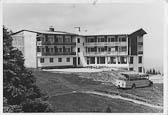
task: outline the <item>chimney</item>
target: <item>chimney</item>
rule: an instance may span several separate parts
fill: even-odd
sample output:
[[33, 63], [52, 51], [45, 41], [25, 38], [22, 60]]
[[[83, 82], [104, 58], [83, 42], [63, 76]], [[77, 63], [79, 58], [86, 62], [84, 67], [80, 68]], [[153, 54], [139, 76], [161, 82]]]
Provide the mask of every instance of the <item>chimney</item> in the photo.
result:
[[49, 31], [54, 32], [54, 28], [55, 27], [51, 26], [49, 27]]

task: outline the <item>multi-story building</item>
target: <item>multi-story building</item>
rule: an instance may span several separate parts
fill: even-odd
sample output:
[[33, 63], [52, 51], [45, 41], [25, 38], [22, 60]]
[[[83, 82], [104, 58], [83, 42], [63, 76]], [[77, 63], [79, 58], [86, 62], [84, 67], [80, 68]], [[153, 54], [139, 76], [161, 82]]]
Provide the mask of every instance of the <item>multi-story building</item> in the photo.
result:
[[54, 31], [54, 28], [49, 28], [49, 31], [40, 31], [22, 30], [12, 34], [13, 42], [13, 46], [21, 50], [25, 59], [25, 66], [31, 68], [63, 67], [76, 67], [99, 66], [104, 66], [124, 68], [140, 72], [143, 72], [143, 35], [147, 33], [142, 29], [140, 29], [130, 34], [119, 34], [115, 35], [111, 34], [107, 35], [83, 35], [65, 32], [59, 31]]

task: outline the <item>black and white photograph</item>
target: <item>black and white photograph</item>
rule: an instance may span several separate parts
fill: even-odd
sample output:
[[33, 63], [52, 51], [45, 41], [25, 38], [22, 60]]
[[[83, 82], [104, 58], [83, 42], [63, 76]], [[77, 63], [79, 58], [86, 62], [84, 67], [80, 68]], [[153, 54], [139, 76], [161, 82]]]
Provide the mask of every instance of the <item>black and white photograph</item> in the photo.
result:
[[143, 0], [138, 2], [131, 0], [121, 0], [120, 2], [103, 0], [82, 0], [82, 2], [68, 0], [53, 2], [41, 2], [37, 1], [31, 2], [6, 2], [1, 0], [2, 12], [2, 20], [3, 36], [1, 46], [2, 58], [1, 62], [2, 68], [2, 95], [3, 105], [2, 113], [80, 113], [143, 113], [152, 113], [167, 114], [167, 57], [166, 31], [166, 6], [168, 3], [166, 0]]

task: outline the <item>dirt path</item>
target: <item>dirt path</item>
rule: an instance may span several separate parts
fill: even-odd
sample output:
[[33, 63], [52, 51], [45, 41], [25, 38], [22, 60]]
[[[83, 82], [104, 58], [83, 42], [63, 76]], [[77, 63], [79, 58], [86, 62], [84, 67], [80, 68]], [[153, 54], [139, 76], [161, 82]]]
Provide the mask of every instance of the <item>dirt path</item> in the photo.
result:
[[136, 100], [128, 98], [123, 97], [118, 95], [112, 95], [98, 92], [92, 91], [81, 91], [82, 93], [86, 93], [98, 95], [107, 97], [115, 99], [113, 98], [118, 99], [120, 99], [133, 102], [134, 103], [143, 105], [155, 108], [159, 109], [163, 109], [163, 107], [161, 106], [159, 106], [151, 104]]

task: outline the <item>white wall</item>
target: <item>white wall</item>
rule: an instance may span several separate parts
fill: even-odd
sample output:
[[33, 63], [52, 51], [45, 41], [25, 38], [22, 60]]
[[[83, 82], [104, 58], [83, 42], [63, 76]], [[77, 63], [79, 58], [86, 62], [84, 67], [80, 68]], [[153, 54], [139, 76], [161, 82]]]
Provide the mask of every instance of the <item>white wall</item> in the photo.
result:
[[12, 40], [13, 38], [12, 42], [12, 46], [15, 47], [22, 52], [22, 53], [24, 57], [24, 37], [23, 32], [19, 32], [21, 33], [18, 33], [14, 35], [12, 35]]
[[[65, 56], [61, 55], [63, 56], [59, 55], [61, 56], [44, 56], [38, 57], [38, 67], [54, 66], [73, 66], [73, 57], [76, 57], [74, 56]], [[40, 58], [44, 58], [45, 62], [44, 60], [44, 63], [41, 63], [40, 61]], [[62, 62], [58, 62], [58, 58], [62, 58]], [[70, 58], [70, 62], [67, 62], [66, 59], [67, 58], [69, 57]], [[50, 62], [50, 58], [53, 58], [53, 62]]]
[[35, 33], [24, 31], [24, 48], [25, 56], [24, 54], [25, 62], [25, 66], [31, 68], [36, 68], [37, 67], [36, 64], [37, 66], [36, 61], [37, 63], [36, 58], [36, 33]]
[[[81, 36], [77, 36], [76, 39], [76, 49], [77, 57], [79, 57], [78, 50], [78, 48], [80, 48], [80, 52], [85, 53], [86, 52], [85, 49], [84, 45], [85, 43], [85, 38]], [[77, 64], [78, 66], [82, 66], [82, 62], [80, 60], [80, 65], [78, 65], [78, 58], [77, 60]], [[80, 38], [80, 43], [78, 43], [78, 38]], [[84, 57], [85, 59], [86, 62], [86, 57]], [[83, 45], [83, 43], [84, 43], [84, 44]]]
[[[138, 67], [143, 67], [143, 63], [144, 59], [143, 61], [143, 56], [141, 55], [136, 56], [133, 56], [133, 64], [129, 64], [129, 68], [133, 68], [135, 69], [133, 70], [138, 72]], [[141, 56], [142, 56], [142, 64], [139, 64], [138, 62], [138, 56]], [[142, 70], [143, 72], [143, 69]]]

